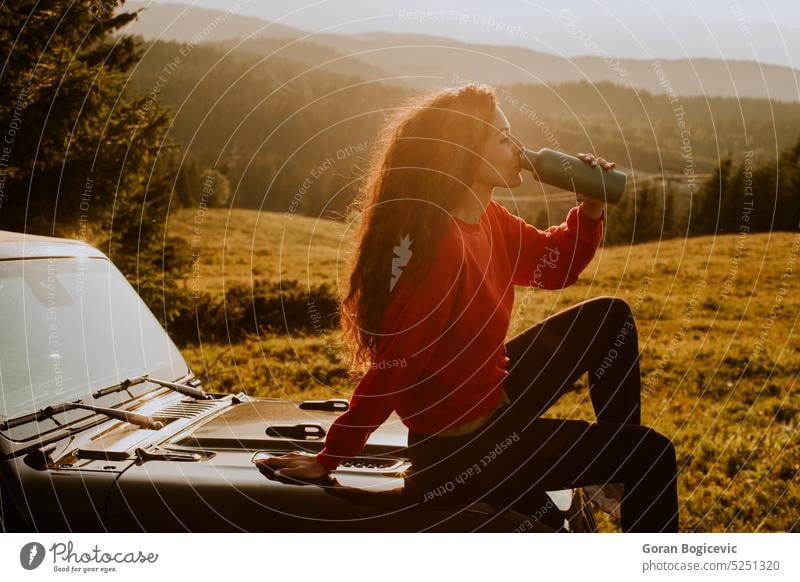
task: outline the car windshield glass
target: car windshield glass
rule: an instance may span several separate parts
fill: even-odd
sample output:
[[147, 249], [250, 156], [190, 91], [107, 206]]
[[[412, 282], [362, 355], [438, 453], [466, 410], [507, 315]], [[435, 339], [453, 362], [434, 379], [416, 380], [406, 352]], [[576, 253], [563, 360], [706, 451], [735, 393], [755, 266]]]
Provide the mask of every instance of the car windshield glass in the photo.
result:
[[84, 398], [91, 403], [91, 392], [118, 382], [131, 375], [144, 374], [173, 379], [179, 378], [189, 371], [179, 351], [139, 296], [113, 264], [103, 259], [45, 258], [0, 262], [0, 301], [3, 323], [0, 333], [0, 417], [11, 418], [38, 410], [49, 405]]

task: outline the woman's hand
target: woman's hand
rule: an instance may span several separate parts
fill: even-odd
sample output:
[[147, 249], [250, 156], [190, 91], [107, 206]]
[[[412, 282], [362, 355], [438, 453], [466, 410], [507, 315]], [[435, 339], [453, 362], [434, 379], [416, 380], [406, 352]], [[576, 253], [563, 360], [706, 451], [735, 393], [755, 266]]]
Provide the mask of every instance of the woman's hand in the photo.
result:
[[[587, 197], [579, 193], [576, 196], [576, 200], [581, 203], [583, 209], [590, 218], [597, 219], [601, 217], [606, 204], [602, 201]], [[596, 157], [590, 153], [578, 153], [576, 157], [595, 168], [599, 164], [602, 169], [606, 171], [610, 171], [616, 166], [616, 162], [609, 162], [601, 157]]]
[[317, 479], [326, 476], [329, 472], [325, 467], [318, 462], [315, 455], [310, 453], [299, 451], [294, 451], [282, 456], [259, 459], [254, 463], [260, 467], [264, 466], [274, 468], [275, 472], [274, 475], [278, 477], [289, 477], [299, 479]]

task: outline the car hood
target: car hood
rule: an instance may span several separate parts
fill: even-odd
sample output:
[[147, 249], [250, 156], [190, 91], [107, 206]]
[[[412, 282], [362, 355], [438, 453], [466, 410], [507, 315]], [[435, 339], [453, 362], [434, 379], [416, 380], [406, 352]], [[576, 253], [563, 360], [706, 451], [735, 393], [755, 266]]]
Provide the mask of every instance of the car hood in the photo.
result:
[[[173, 419], [160, 430], [151, 430], [115, 420], [104, 420], [100, 431], [86, 429], [43, 451], [35, 451], [9, 459], [19, 480], [19, 496], [39, 499], [32, 509], [31, 523], [41, 524], [45, 531], [274, 531], [511, 531], [528, 517], [512, 510], [494, 513], [486, 508], [462, 507], [457, 499], [420, 500], [420, 491], [408, 486], [407, 429], [395, 414], [371, 434], [368, 442], [356, 459], [346, 461], [325, 478], [304, 481], [276, 475], [273, 470], [253, 464], [260, 455], [280, 455], [291, 450], [319, 451], [324, 445], [324, 434], [340, 413], [299, 408], [301, 404], [285, 400], [251, 398], [243, 394], [223, 396], [214, 400], [196, 401], [171, 393], [155, 395], [136, 409], [138, 413]], [[270, 428], [314, 424], [322, 433], [306, 439], [277, 437]]]
[[[340, 413], [302, 409], [294, 401], [246, 398], [199, 419], [159, 444], [148, 461], [129, 464], [121, 474], [109, 496], [106, 519], [124, 531], [166, 531], [183, 528], [193, 531], [226, 531], [232, 527], [245, 531], [307, 531], [362, 531], [418, 531], [449, 520], [477, 519], [478, 515], [453, 517], [452, 509], [425, 508], [405, 487], [405, 472], [410, 465], [406, 454], [407, 429], [395, 414], [373, 432], [357, 459], [343, 463], [328, 478], [303, 482], [276, 476], [272, 470], [255, 467], [253, 460], [260, 455], [281, 455], [294, 449], [313, 453], [323, 449], [325, 433]], [[268, 434], [269, 428], [316, 424], [323, 432], [321, 436], [306, 439], [282, 437]]]

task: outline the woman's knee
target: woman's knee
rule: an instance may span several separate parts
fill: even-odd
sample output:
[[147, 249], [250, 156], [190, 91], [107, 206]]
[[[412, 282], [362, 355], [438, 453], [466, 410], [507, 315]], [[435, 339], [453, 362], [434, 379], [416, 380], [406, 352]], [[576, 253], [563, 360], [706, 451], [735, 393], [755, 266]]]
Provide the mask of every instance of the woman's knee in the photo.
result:
[[665, 463], [672, 465], [676, 463], [676, 449], [671, 439], [663, 434], [650, 427], [642, 427], [644, 434], [642, 438], [643, 443], [652, 456]]
[[625, 343], [629, 336], [635, 336], [637, 332], [634, 317], [629, 304], [623, 298], [608, 296], [602, 296], [594, 299], [594, 306], [596, 310], [596, 316], [597, 320], [604, 332], [604, 337], [608, 338], [608, 341], [616, 341], [617, 347], [621, 347]]
[[622, 298], [613, 296], [600, 296], [590, 300], [597, 309], [601, 312], [604, 319], [615, 324], [620, 323], [628, 319], [633, 319], [632, 309], [626, 300]]

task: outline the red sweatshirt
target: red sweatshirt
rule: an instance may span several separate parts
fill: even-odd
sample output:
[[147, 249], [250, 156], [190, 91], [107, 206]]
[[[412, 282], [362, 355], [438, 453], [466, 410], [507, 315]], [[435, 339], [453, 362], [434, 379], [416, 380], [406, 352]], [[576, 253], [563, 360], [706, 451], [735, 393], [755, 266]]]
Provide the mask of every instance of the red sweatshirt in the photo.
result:
[[408, 288], [401, 274], [394, 287], [382, 323], [382, 334], [374, 361], [356, 387], [348, 410], [331, 423], [323, 448], [316, 459], [329, 470], [361, 452], [370, 434], [396, 410], [403, 423], [416, 433], [431, 434], [471, 421], [493, 410], [503, 399], [503, 378], [508, 374], [505, 342], [514, 301], [514, 285], [559, 289], [571, 285], [592, 259], [602, 237], [604, 215], [594, 221], [577, 207], [571, 208], [564, 223], [542, 231], [528, 224], [492, 199], [476, 225], [451, 217], [450, 229], [439, 246], [431, 272], [417, 288]]

